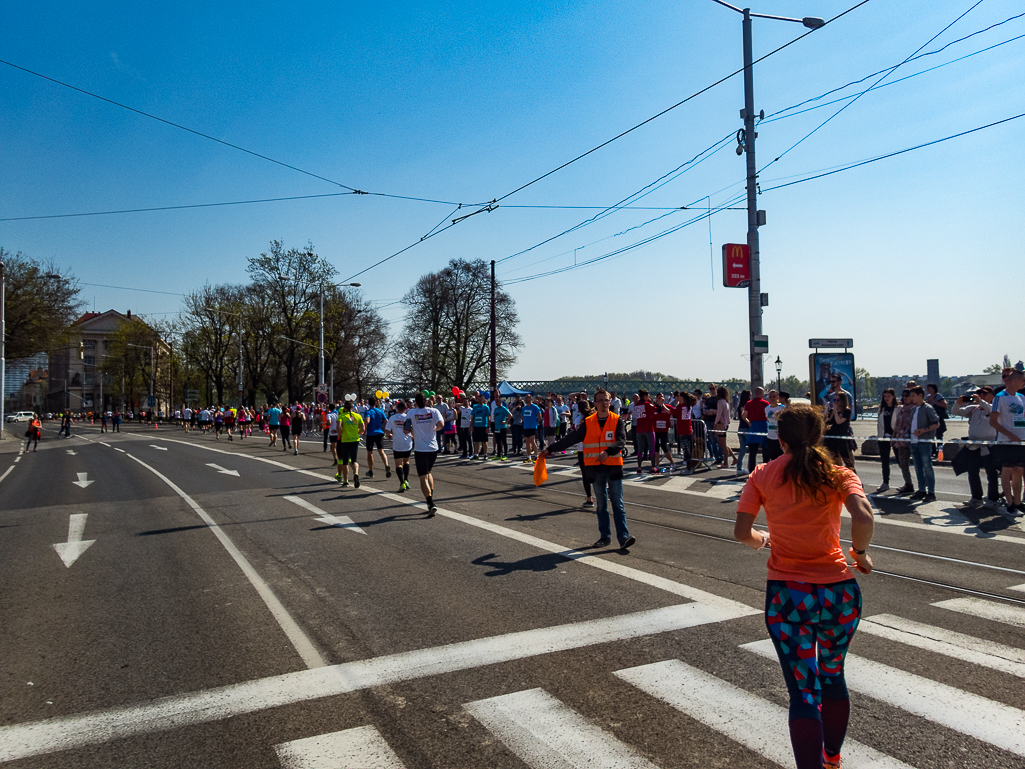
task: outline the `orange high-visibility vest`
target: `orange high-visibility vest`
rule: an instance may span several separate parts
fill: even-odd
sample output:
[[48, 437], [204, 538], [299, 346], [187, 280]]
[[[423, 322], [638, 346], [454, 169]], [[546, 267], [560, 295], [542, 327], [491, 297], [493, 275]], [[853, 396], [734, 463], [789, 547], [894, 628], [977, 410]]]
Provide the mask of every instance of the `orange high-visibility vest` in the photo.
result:
[[621, 454], [609, 455], [603, 464], [599, 459], [599, 455], [609, 447], [615, 444], [615, 435], [620, 415], [610, 412], [603, 427], [599, 425], [597, 413], [588, 416], [585, 420], [586, 431], [583, 443], [583, 460], [585, 465], [623, 466], [623, 459]]

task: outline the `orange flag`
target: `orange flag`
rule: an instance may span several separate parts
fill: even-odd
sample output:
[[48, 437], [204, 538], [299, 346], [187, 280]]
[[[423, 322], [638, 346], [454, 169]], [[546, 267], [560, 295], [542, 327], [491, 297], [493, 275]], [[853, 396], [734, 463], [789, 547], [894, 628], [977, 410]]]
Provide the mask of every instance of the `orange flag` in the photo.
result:
[[546, 462], [543, 455], [536, 460], [534, 467], [533, 478], [535, 486], [539, 486], [547, 480], [548, 476], [546, 468]]

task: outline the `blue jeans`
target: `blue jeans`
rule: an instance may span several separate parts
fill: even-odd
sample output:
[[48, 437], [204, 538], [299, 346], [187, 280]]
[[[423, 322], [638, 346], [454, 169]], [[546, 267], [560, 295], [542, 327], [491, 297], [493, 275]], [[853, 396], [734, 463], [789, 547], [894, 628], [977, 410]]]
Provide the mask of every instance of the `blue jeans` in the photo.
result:
[[911, 457], [915, 468], [918, 484], [918, 490], [931, 494], [935, 494], [935, 476], [932, 461], [932, 444], [926, 442], [910, 443]]
[[623, 496], [623, 483], [622, 478], [612, 479], [608, 468], [602, 467], [596, 467], [594, 471], [593, 487], [596, 503], [596, 511], [601, 538], [611, 539], [611, 534], [608, 511], [608, 502], [611, 501], [614, 522], [618, 541], [622, 543], [629, 538]]

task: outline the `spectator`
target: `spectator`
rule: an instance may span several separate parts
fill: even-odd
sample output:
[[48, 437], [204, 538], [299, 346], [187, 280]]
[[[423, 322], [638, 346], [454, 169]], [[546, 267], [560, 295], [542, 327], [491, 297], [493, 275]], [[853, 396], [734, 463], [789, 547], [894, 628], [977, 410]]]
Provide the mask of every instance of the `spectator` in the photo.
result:
[[830, 452], [837, 463], [842, 464], [846, 467], [853, 470], [855, 465], [849, 438], [853, 434], [851, 426], [852, 411], [850, 398], [846, 392], [840, 391], [834, 397], [828, 411], [825, 448]]
[[888, 388], [883, 391], [877, 419], [877, 433], [882, 471], [882, 483], [875, 492], [879, 493], [889, 490], [890, 466], [890, 458], [896, 418], [900, 408], [893, 388]]
[[904, 389], [901, 396], [900, 408], [895, 417], [892, 443], [896, 459], [901, 470], [904, 482], [903, 486], [896, 491], [896, 495], [911, 494], [914, 490], [910, 472], [910, 446], [908, 440], [901, 440], [909, 437], [911, 415], [914, 408], [910, 401], [910, 390]]
[[910, 398], [913, 408], [910, 423], [910, 445], [912, 461], [915, 467], [919, 490], [911, 495], [911, 499], [922, 499], [927, 502], [935, 500], [935, 475], [932, 462], [932, 456], [930, 440], [939, 426], [939, 419], [933, 407], [925, 401], [925, 390], [920, 385], [910, 389]]
[[730, 423], [730, 399], [726, 387], [719, 386], [716, 391], [716, 414], [713, 425], [714, 433], [722, 457], [719, 467], [726, 469], [729, 465], [728, 460], [732, 458], [734, 466], [738, 465], [736, 456], [732, 450], [727, 444], [727, 434]]
[[769, 461], [767, 437], [768, 419], [767, 413], [770, 403], [764, 399], [764, 388], [756, 387], [753, 392], [753, 396], [744, 409], [750, 424], [747, 440], [748, 461], [747, 471], [752, 472], [756, 466], [758, 450], [762, 447], [763, 455], [763, 461]]
[[[965, 508], [978, 508], [984, 505], [996, 507], [999, 501], [999, 472], [996, 465], [994, 451], [989, 446], [968, 444], [960, 449], [966, 452], [969, 484], [971, 497], [964, 505]], [[954, 415], [967, 417], [969, 424], [968, 441], [997, 441], [997, 431], [990, 423], [991, 405], [995, 397], [994, 390], [987, 386], [978, 389], [971, 395], [963, 395], [956, 400], [951, 410]], [[983, 467], [987, 473], [988, 489], [987, 498], [984, 502], [980, 471]]]
[[[931, 383], [926, 385], [927, 394], [926, 398], [926, 402], [932, 406], [936, 412], [939, 419], [939, 426], [936, 430], [934, 438], [941, 442], [946, 431], [946, 424], [948, 404], [943, 395], [939, 393], [938, 385]], [[932, 456], [936, 456], [942, 443], [934, 443], [932, 446]]]
[[1002, 480], [1007, 504], [1006, 511], [1007, 515], [1013, 517], [1025, 514], [1025, 510], [1022, 506], [1022, 487], [1025, 470], [1025, 446], [1021, 445], [1025, 437], [1025, 397], [1018, 392], [1025, 387], [1025, 373], [1016, 369], [1008, 367], [1003, 370], [1004, 391], [993, 399], [990, 423], [998, 433], [998, 458], [1002, 466]]

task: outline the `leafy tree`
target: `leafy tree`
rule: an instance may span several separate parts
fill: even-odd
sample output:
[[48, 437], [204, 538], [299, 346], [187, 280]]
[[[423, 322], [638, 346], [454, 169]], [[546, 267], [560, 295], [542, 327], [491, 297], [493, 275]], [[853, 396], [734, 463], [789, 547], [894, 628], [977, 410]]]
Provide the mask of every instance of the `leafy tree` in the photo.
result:
[[6, 358], [10, 361], [58, 347], [65, 331], [80, 313], [83, 305], [79, 299], [80, 287], [77, 279], [62, 272], [53, 261], [39, 262], [20, 252], [13, 254], [0, 247], [0, 261], [4, 262], [5, 292]]

